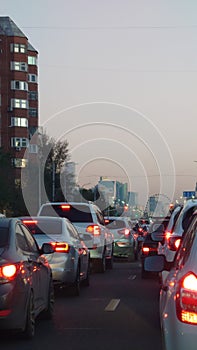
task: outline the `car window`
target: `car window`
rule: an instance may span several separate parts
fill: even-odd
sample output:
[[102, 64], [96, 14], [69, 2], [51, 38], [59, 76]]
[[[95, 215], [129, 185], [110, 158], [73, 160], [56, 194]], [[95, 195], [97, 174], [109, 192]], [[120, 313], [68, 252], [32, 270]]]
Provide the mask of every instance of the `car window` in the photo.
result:
[[74, 223], [81, 222], [93, 222], [92, 216], [91, 213], [89, 206], [85, 205], [67, 205], [62, 204], [58, 205], [49, 205], [43, 206], [41, 211], [39, 215], [44, 216], [56, 216], [68, 218], [71, 222], [76, 222]]
[[95, 210], [97, 217], [98, 221], [101, 225], [105, 225], [104, 217], [102, 213], [96, 208]]
[[9, 229], [4, 227], [0, 227], [0, 247], [4, 247], [8, 244], [9, 238]]
[[114, 220], [109, 220], [109, 224], [108, 222], [107, 227], [110, 229], [118, 229], [125, 228], [126, 226], [124, 220], [118, 220], [114, 219], [116, 220], [112, 219]]
[[31, 252], [38, 253], [38, 247], [33, 237], [26, 227], [23, 225], [21, 225], [22, 230], [24, 235], [24, 237], [27, 243], [27, 250]]
[[52, 221], [51, 219], [50, 221], [44, 220], [37, 220], [36, 218], [35, 222], [33, 219], [32, 221], [26, 220], [29, 222], [24, 221], [25, 224], [31, 232], [33, 234], [45, 234], [49, 235], [56, 234], [62, 234], [62, 222], [58, 220]]
[[182, 224], [183, 230], [186, 230], [191, 220], [192, 216], [192, 215], [196, 209], [196, 206], [193, 207], [191, 207], [185, 214], [184, 212]]
[[19, 225], [16, 225], [16, 246], [22, 250], [22, 251], [26, 251], [26, 252], [30, 250], [30, 247], [29, 247], [26, 239], [24, 233]]
[[72, 239], [73, 238], [78, 239], [79, 241], [79, 236], [77, 231], [73, 226], [73, 225], [68, 222], [67, 224], [67, 228], [69, 233]]
[[179, 251], [178, 249], [176, 260], [179, 267], [184, 265], [186, 262], [190, 254], [191, 249], [196, 235], [197, 227], [197, 216], [196, 216], [191, 223], [191, 224], [188, 231], [186, 232], [181, 244]]

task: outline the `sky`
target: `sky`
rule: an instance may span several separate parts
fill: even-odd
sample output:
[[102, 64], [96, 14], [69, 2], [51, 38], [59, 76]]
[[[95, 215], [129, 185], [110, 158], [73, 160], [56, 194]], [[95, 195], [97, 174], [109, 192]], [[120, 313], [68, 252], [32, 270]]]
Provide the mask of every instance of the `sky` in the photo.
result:
[[40, 125], [55, 139], [68, 140], [69, 146], [70, 160], [76, 163], [77, 182], [80, 186], [88, 188], [95, 185], [101, 176], [128, 184], [129, 191], [139, 192], [139, 205], [144, 205], [150, 195], [163, 194], [173, 200], [179, 200], [184, 191], [194, 190], [197, 179], [197, 149], [196, 144], [197, 114], [197, 0], [55, 0], [36, 0], [32, 1], [20, 0], [1, 0], [0, 16], [9, 16], [16, 23], [39, 53], [38, 67], [39, 73], [39, 103]]

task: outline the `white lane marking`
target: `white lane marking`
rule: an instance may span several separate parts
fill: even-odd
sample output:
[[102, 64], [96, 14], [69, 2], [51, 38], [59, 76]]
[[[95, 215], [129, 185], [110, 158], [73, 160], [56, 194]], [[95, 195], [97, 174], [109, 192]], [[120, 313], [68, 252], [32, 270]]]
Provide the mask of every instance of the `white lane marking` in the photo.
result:
[[130, 280], [132, 280], [136, 279], [136, 275], [131, 275], [127, 278]]
[[115, 310], [120, 302], [120, 299], [111, 299], [111, 300], [104, 310], [107, 311], [115, 311]]

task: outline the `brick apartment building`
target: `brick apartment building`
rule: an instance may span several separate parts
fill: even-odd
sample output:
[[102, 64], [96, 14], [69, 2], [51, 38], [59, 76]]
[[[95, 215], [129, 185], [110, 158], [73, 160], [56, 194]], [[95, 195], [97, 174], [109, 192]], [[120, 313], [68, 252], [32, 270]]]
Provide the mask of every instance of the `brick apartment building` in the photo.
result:
[[12, 160], [12, 167], [14, 174], [15, 184], [20, 186], [20, 179], [21, 169], [27, 165], [27, 159], [24, 158], [24, 154], [27, 148], [32, 155], [37, 153], [37, 146], [29, 143], [31, 137], [38, 128], [38, 74], [37, 59], [38, 53], [30, 43], [25, 35], [9, 17], [0, 17], [0, 147], [5, 151], [11, 154]]

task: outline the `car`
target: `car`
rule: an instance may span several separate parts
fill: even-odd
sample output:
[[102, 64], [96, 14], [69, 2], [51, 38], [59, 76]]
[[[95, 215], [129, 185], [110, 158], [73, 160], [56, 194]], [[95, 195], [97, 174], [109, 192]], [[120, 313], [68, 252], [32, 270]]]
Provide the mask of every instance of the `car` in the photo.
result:
[[[185, 202], [185, 203], [179, 214], [175, 224], [172, 230], [167, 232], [164, 238], [164, 242], [162, 252], [165, 256], [168, 262], [172, 262], [174, 259], [177, 250], [181, 241], [183, 235], [189, 225], [193, 213], [197, 208], [197, 199], [190, 199]], [[161, 280], [161, 284], [164, 284], [163, 283], [166, 278], [168, 274], [168, 272], [166, 271], [162, 271], [160, 275]], [[163, 238], [158, 235], [155, 237], [153, 233], [152, 238], [158, 241], [163, 241]]]
[[45, 255], [52, 254], [54, 250], [52, 246], [46, 243], [39, 247], [36, 241], [24, 224], [19, 220], [15, 218], [2, 218], [0, 221], [0, 330], [13, 330], [20, 333], [24, 338], [32, 338], [35, 333], [35, 321], [38, 315], [42, 316], [49, 319], [53, 316], [54, 296], [54, 289], [51, 269]]
[[[147, 278], [152, 276], [154, 274], [151, 274], [144, 270], [144, 263], [145, 259], [149, 256], [156, 255], [158, 252], [158, 246], [157, 235], [159, 235], [160, 239], [164, 236], [166, 228], [170, 219], [170, 215], [165, 217], [160, 217], [154, 218], [152, 223], [150, 226], [142, 244], [141, 255], [141, 277], [143, 278]], [[153, 232], [155, 236], [155, 239], [153, 239]]]
[[125, 258], [129, 261], [133, 261], [137, 259], [137, 242], [134, 237], [132, 233], [132, 224], [127, 217], [119, 216], [121, 217], [110, 216], [106, 216], [105, 218], [105, 222], [110, 231], [112, 232], [114, 239], [113, 256], [116, 258]]
[[112, 270], [113, 264], [113, 235], [110, 230], [106, 227], [103, 214], [98, 206], [91, 202], [52, 202], [43, 204], [42, 204], [38, 212], [38, 216], [43, 216], [64, 217], [69, 219], [75, 227], [80, 233], [89, 233], [92, 238], [87, 243], [88, 248], [90, 251], [90, 255], [91, 267], [92, 271], [97, 272], [104, 273], [107, 268]]
[[[80, 294], [80, 284], [82, 283], [87, 286], [89, 285], [90, 261], [90, 254], [85, 242], [85, 235], [79, 235], [76, 229], [68, 219], [57, 217], [19, 217], [32, 233], [38, 244], [40, 246], [45, 242], [50, 243], [54, 248], [54, 253], [47, 257], [49, 263], [51, 267], [54, 286], [59, 288], [68, 287], [71, 294], [76, 296]], [[90, 239], [90, 235], [87, 233], [86, 238]]]
[[165, 255], [159, 255], [147, 258], [145, 262], [145, 270], [161, 272], [167, 270], [168, 274], [160, 290], [159, 305], [159, 310], [163, 344], [163, 350], [175, 350], [173, 349], [183, 350], [187, 349], [192, 350], [196, 350], [197, 338], [197, 211], [196, 209], [192, 215], [191, 213], [191, 220], [185, 232], [180, 245], [172, 262], [167, 261]]

